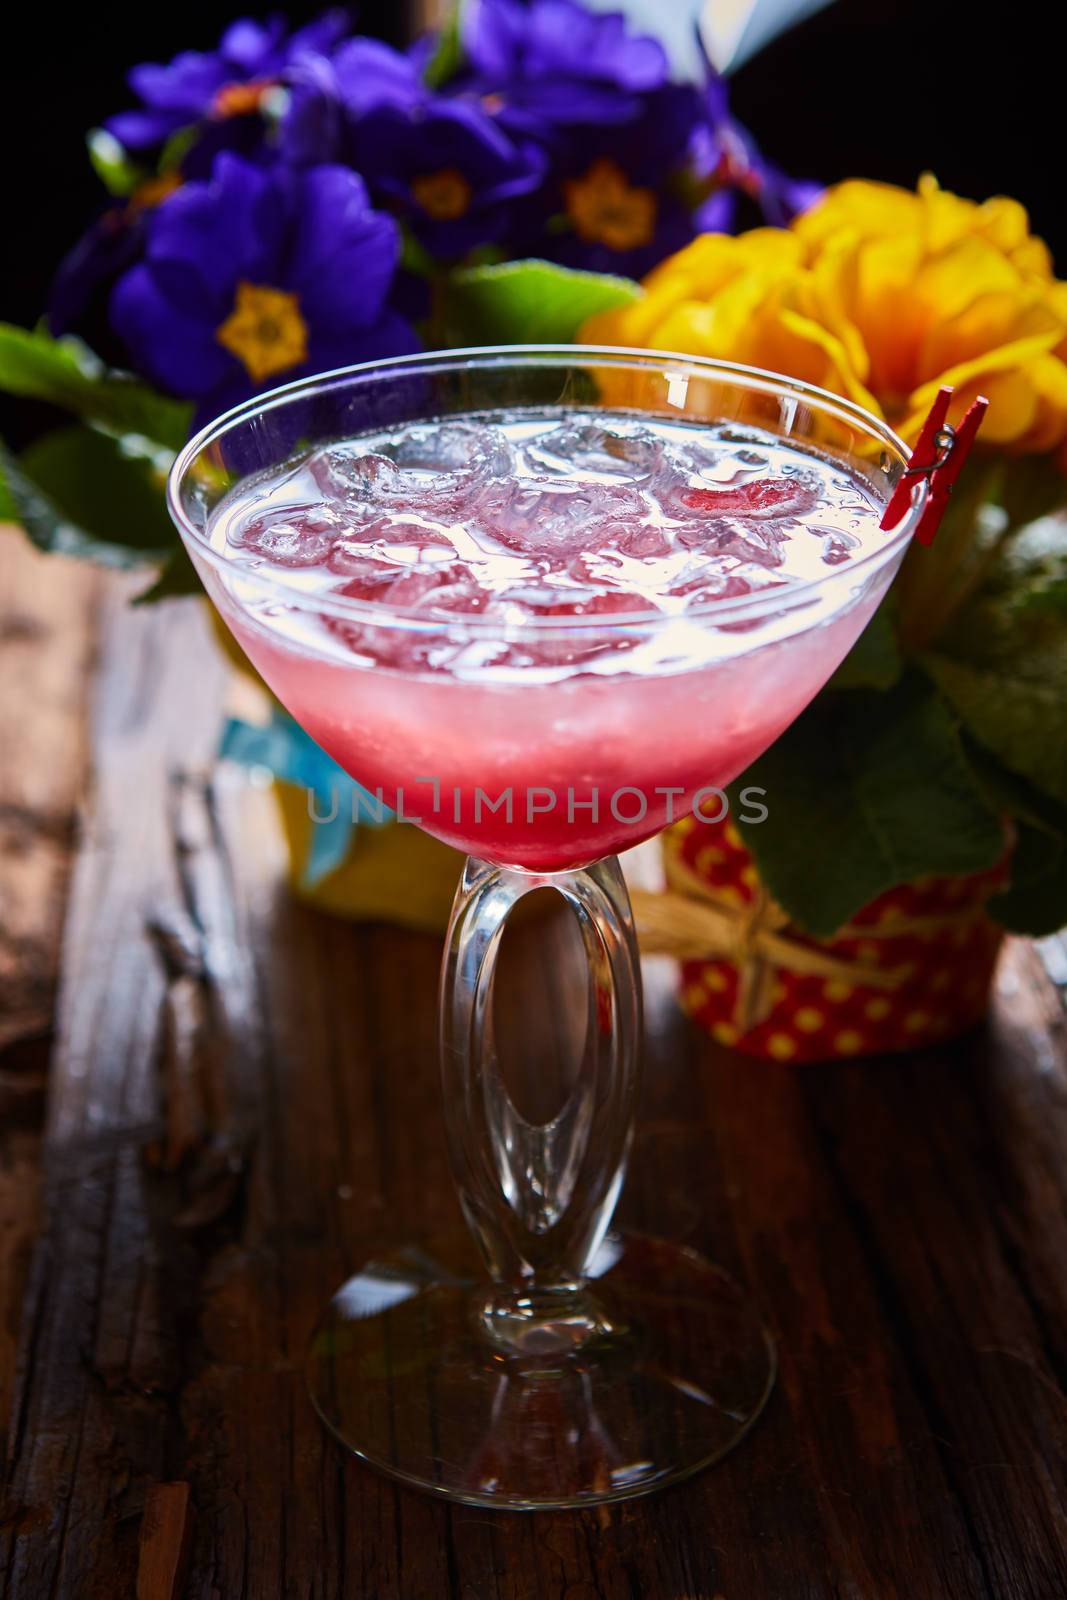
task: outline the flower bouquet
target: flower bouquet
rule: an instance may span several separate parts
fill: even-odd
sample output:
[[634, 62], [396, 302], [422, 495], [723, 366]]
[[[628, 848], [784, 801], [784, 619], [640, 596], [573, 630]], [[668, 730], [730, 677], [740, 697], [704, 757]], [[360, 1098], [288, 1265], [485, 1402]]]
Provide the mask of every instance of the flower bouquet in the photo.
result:
[[[317, 371], [427, 346], [585, 340], [694, 352], [784, 371], [856, 399], [912, 441], [940, 383], [956, 385], [954, 417], [980, 389], [991, 401], [987, 422], [932, 550], [913, 550], [882, 610], [822, 695], [742, 781], [767, 790], [767, 819], [668, 834], [669, 893], [640, 902], [649, 941], [686, 959], [686, 1004], [724, 1039], [782, 1058], [918, 1041], [964, 1022], [979, 1011], [1000, 928], [1042, 933], [1067, 920], [1067, 533], [1060, 519], [1067, 434], [1067, 291], [1014, 201], [961, 201], [924, 179], [916, 193], [851, 181], [824, 195], [772, 168], [730, 114], [723, 83], [707, 65], [698, 81], [674, 81], [660, 43], [572, 0], [474, 0], [445, 28], [403, 53], [352, 33], [339, 12], [292, 33], [278, 20], [233, 23], [216, 49], [134, 69], [134, 105], [89, 135], [89, 153], [109, 198], [60, 268], [42, 328], [0, 327], [0, 389], [53, 403], [68, 419], [17, 457], [0, 444], [0, 520], [17, 521], [40, 546], [153, 572], [144, 599], [184, 594], [197, 586], [162, 504], [164, 474], [190, 429], [256, 391]], [[267, 728], [229, 727], [225, 749], [277, 772], [298, 885], [337, 909], [368, 915], [394, 900], [374, 877], [386, 838], [312, 823], [296, 787], [325, 795], [343, 780], [277, 713]], [[443, 917], [450, 861], [433, 889], [404, 903], [411, 922]], [[967, 977], [935, 959], [956, 948]], [[953, 933], [959, 917], [975, 931], [973, 946]], [[916, 998], [913, 967], [934, 986]]]
[[917, 193], [855, 180], [834, 188], [788, 226], [697, 240], [647, 276], [639, 299], [591, 318], [582, 334], [591, 341], [687, 350], [788, 372], [858, 401], [913, 443], [941, 385], [955, 386], [950, 420], [957, 420], [980, 391], [990, 399], [987, 421], [953, 495], [933, 549], [913, 547], [885, 604], [827, 688], [741, 780], [767, 791], [767, 816], [757, 824], [682, 825], [665, 841], [671, 895], [644, 910], [647, 934], [686, 959], [685, 1002], [724, 1042], [785, 1059], [902, 1047], [942, 1037], [982, 1015], [1001, 930], [1047, 934], [1067, 920], [1067, 518], [1055, 514], [1067, 504], [1067, 295], [1020, 205], [1006, 198], [973, 205], [922, 179]]
[[[293, 33], [280, 20], [234, 22], [213, 52], [183, 52], [167, 65], [139, 65], [128, 80], [137, 103], [88, 135], [89, 155], [109, 198], [57, 272], [44, 326], [33, 331], [0, 325], [0, 389], [51, 403], [74, 418], [15, 457], [0, 444], [0, 520], [19, 522], [39, 546], [157, 572], [144, 598], [159, 599], [200, 589], [162, 503], [166, 469], [191, 430], [255, 392], [310, 373], [432, 345], [570, 341], [587, 315], [632, 299], [637, 276], [704, 231], [729, 227], [740, 209], [783, 223], [815, 193], [762, 161], [750, 136], [730, 117], [723, 84], [706, 62], [699, 82], [673, 82], [662, 45], [629, 30], [619, 15], [592, 14], [574, 0], [481, 0], [404, 54], [353, 32], [339, 10]], [[224, 751], [274, 768], [298, 888], [331, 907], [369, 916], [390, 902], [417, 925], [445, 919], [455, 876], [452, 854], [402, 827], [409, 851], [438, 853], [438, 872], [411, 874], [423, 889], [405, 897], [394, 893], [398, 847], [390, 834], [308, 824], [307, 788], [329, 809], [346, 781], [330, 761], [311, 757], [293, 724], [278, 712], [266, 727], [229, 726]]]

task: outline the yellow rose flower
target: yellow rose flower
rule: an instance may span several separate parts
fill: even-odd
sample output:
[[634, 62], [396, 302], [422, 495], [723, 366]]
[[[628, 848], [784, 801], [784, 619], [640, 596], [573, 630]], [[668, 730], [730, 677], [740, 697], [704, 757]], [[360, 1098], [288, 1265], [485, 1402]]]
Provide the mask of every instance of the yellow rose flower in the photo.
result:
[[787, 230], [762, 228], [739, 236], [704, 235], [654, 270], [637, 302], [588, 320], [580, 336], [587, 341], [683, 351], [777, 370], [852, 398], [885, 418], [912, 443], [941, 383], [955, 385], [954, 419], [980, 391], [991, 401], [981, 440], [1020, 452], [1051, 452], [1067, 441], [1067, 285], [1054, 279], [1046, 246], [1030, 234], [1026, 213], [1016, 202], [1001, 197], [980, 205], [944, 192], [927, 176], [915, 192], [856, 180], [838, 185]]
[[[717, 234], [702, 236], [654, 270], [645, 281], [643, 295], [627, 306], [589, 318], [579, 336], [586, 342], [653, 348], [705, 355], [777, 371], [844, 394], [877, 411], [879, 405], [864, 385], [864, 357], [850, 330], [836, 328], [818, 300], [819, 287], [805, 263], [802, 243], [787, 231], [763, 228], [735, 237]], [[618, 404], [636, 398], [613, 390], [612, 397]]]
[[996, 197], [980, 204], [943, 191], [930, 173], [921, 177], [915, 193], [886, 184], [850, 179], [829, 190], [815, 206], [795, 220], [793, 228], [809, 249], [817, 249], [836, 233], [848, 230], [865, 238], [881, 238], [918, 233], [931, 251], [942, 250], [968, 235], [983, 238], [1016, 264], [1020, 270], [1048, 281], [1053, 277], [1051, 258], [1043, 241], [1030, 234], [1027, 212], [1019, 203], [1007, 197]]

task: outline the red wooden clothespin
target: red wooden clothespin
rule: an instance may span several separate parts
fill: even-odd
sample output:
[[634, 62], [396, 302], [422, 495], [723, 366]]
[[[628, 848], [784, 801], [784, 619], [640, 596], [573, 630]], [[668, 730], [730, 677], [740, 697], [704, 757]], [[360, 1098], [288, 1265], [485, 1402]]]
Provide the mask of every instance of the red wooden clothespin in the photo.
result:
[[909, 463], [885, 509], [880, 525], [885, 531], [896, 527], [911, 507], [913, 487], [917, 478], [924, 477], [929, 481], [925, 506], [914, 534], [917, 541], [926, 546], [932, 545], [951, 491], [971, 447], [989, 402], [981, 395], [973, 402], [957, 427], [948, 424], [946, 418], [953, 391], [949, 385], [939, 390], [924, 424]]

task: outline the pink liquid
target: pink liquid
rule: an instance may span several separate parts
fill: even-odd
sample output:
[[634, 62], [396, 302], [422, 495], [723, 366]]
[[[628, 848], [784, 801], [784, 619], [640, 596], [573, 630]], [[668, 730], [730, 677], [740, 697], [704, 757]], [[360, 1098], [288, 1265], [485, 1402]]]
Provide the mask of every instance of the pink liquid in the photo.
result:
[[[210, 535], [227, 566], [204, 572], [218, 608], [268, 685], [321, 747], [386, 805], [470, 854], [535, 871], [560, 870], [633, 846], [699, 805], [714, 817], [720, 789], [745, 769], [809, 702], [861, 632], [889, 582], [893, 563], [856, 561], [886, 548], [879, 501], [868, 482], [839, 464], [757, 433], [555, 408], [425, 424], [327, 447], [240, 487], [216, 511]], [[315, 602], [340, 596], [347, 614], [319, 610]]]

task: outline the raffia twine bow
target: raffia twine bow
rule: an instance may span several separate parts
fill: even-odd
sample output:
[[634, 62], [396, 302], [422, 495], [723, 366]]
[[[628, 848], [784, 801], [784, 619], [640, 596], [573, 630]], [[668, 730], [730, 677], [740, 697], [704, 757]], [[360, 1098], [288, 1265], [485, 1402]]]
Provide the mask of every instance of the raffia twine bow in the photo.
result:
[[[751, 900], [740, 904], [698, 876], [679, 855], [677, 841], [667, 834], [662, 841], [667, 884], [665, 891], [632, 888], [631, 897], [640, 945], [644, 953], [667, 955], [679, 960], [722, 959], [736, 967], [739, 978], [733, 1021], [742, 1033], [754, 1028], [767, 1017], [773, 1007], [776, 976], [780, 969], [892, 993], [901, 987], [913, 971], [908, 965], [884, 966], [831, 954], [829, 945], [814, 945], [790, 927], [790, 917], [759, 882]], [[890, 910], [879, 922], [869, 925], [847, 924], [837, 931], [833, 943], [851, 938], [875, 942], [907, 936], [931, 937], [977, 920], [983, 914], [984, 896], [969, 905], [932, 916], [910, 916]]]

